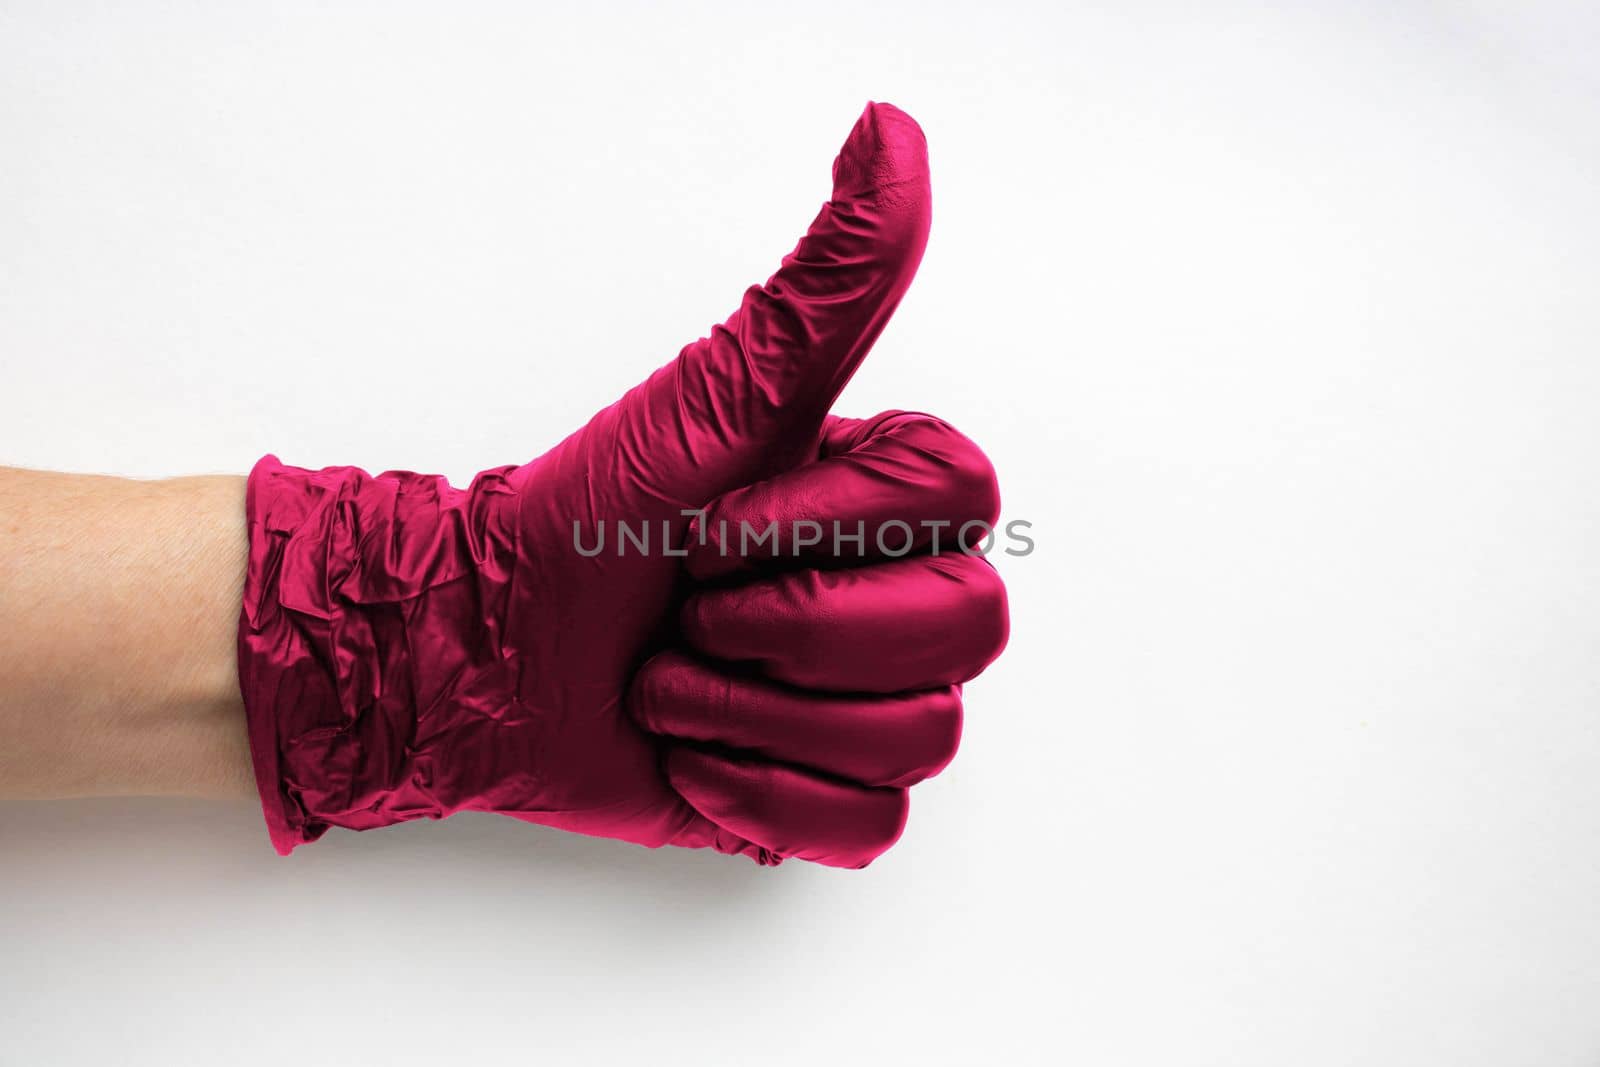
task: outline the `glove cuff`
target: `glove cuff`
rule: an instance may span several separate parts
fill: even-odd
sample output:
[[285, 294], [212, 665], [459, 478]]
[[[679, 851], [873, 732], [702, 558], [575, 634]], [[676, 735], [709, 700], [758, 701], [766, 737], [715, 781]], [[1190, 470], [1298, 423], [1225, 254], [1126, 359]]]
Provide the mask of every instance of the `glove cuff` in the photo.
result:
[[[419, 709], [426, 706], [434, 678], [457, 675], [463, 662], [491, 656], [499, 640], [494, 620], [509, 590], [510, 564], [515, 555], [514, 492], [505, 479], [510, 467], [483, 472], [464, 492], [440, 477], [397, 471], [373, 476], [354, 466], [313, 470], [286, 466], [269, 454], [256, 463], [247, 480], [246, 513], [249, 548], [238, 637], [238, 669], [256, 780], [271, 841], [281, 855], [320, 837], [331, 826], [367, 829], [422, 817], [441, 818], [463, 805], [432, 780], [432, 764], [419, 737]], [[432, 625], [448, 614], [450, 626]]]

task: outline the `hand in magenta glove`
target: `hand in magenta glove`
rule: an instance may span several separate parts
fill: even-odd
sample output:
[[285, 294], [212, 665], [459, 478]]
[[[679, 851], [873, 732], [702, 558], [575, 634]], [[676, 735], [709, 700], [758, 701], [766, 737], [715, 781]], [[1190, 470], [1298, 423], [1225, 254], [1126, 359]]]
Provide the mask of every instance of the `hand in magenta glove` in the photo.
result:
[[[709, 846], [774, 864], [786, 856], [861, 867], [893, 843], [905, 822], [907, 785], [939, 770], [953, 754], [960, 730], [960, 687], [1000, 652], [1007, 630], [1004, 590], [988, 562], [953, 549], [963, 523], [996, 519], [997, 495], [989, 463], [968, 440], [929, 416], [894, 412], [866, 422], [828, 417], [826, 412], [906, 292], [926, 242], [930, 205], [925, 140], [910, 117], [887, 105], [869, 105], [835, 161], [833, 196], [767, 285], [750, 289], [734, 315], [537, 461], [482, 471], [464, 491], [434, 476], [333, 467], [311, 472], [264, 457], [248, 479], [249, 560], [238, 659], [257, 781], [273, 842], [284, 853], [338, 825], [358, 830], [472, 809], [649, 845]], [[763, 532], [776, 520], [783, 561], [740, 556], [740, 530]], [[817, 545], [793, 533], [795, 519], [818, 523], [828, 534]], [[847, 538], [845, 553], [834, 559], [833, 522]]]

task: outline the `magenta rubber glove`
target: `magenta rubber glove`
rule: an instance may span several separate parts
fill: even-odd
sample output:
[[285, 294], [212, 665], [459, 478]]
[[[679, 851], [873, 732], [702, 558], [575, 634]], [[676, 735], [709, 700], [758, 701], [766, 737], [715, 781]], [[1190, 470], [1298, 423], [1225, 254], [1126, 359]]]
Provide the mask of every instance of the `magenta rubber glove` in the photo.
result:
[[[771, 280], [748, 291], [736, 313], [536, 461], [482, 471], [465, 490], [435, 476], [334, 467], [313, 471], [262, 458], [247, 481], [249, 559], [239, 637], [239, 669], [257, 782], [273, 843], [283, 854], [337, 826], [360, 830], [472, 809], [651, 846], [711, 847], [771, 864], [791, 856], [837, 866], [862, 867], [898, 839], [907, 813], [907, 786], [940, 770], [954, 753], [961, 729], [961, 686], [999, 654], [1008, 633], [1004, 589], [990, 564], [954, 546], [963, 524], [996, 520], [999, 500], [990, 463], [967, 439], [932, 417], [895, 411], [864, 422], [826, 414], [908, 288], [927, 241], [930, 203], [925, 139], [916, 123], [896, 108], [874, 103], [861, 116], [835, 162], [833, 196]], [[755, 552], [738, 543], [745, 525], [759, 534], [776, 521], [778, 533]], [[797, 519], [828, 531], [816, 545]], [[847, 535], [836, 553], [833, 522]]]

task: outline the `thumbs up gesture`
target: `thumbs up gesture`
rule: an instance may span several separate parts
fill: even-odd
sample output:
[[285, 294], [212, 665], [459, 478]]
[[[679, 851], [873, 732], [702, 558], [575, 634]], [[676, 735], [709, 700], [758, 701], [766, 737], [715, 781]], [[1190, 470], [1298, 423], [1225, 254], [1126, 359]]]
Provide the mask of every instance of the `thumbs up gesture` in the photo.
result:
[[994, 472], [978, 448], [938, 418], [900, 411], [855, 421], [828, 412], [908, 288], [927, 242], [931, 204], [925, 139], [913, 119], [889, 105], [870, 104], [834, 161], [832, 196], [770, 280], [748, 290], [735, 313], [540, 458], [483, 471], [463, 490], [434, 475], [288, 467], [269, 455], [253, 469], [246, 489], [250, 552], [239, 636], [239, 665], [256, 777], [273, 843], [284, 854], [335, 826], [361, 830], [472, 809], [652, 846], [710, 847], [772, 864], [791, 856], [836, 866], [863, 867], [897, 840], [907, 816], [909, 786], [944, 767], [960, 740], [961, 687], [999, 654], [1008, 634], [1004, 586], [976, 549], [999, 512]]

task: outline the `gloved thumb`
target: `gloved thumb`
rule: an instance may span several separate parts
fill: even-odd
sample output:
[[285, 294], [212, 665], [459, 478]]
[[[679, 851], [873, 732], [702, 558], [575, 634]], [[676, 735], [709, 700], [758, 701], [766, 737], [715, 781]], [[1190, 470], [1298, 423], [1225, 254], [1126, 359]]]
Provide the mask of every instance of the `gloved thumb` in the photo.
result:
[[765, 284], [748, 288], [738, 309], [707, 336], [690, 345], [625, 400], [635, 402], [630, 428], [649, 440], [656, 491], [698, 503], [728, 489], [814, 458], [824, 416], [885, 326], [910, 285], [927, 243], [931, 210], [927, 147], [922, 130], [910, 116], [888, 104], [868, 103], [833, 163], [833, 193], [805, 234]]

